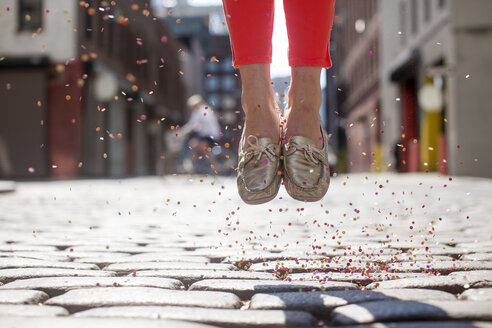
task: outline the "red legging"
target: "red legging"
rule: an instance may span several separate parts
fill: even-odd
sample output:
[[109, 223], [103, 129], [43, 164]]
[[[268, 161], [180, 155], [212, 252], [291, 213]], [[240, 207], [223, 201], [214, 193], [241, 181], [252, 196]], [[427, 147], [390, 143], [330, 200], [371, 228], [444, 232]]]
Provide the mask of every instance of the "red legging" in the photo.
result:
[[[329, 52], [329, 44], [330, 34], [333, 22], [335, 0], [284, 0], [284, 7], [289, 43], [288, 57], [290, 66], [315, 66], [328, 68], [332, 66]], [[233, 56], [233, 66], [237, 68], [242, 65], [256, 63], [271, 63], [272, 53], [272, 38], [274, 11], [274, 0], [222, 0], [229, 31]]]

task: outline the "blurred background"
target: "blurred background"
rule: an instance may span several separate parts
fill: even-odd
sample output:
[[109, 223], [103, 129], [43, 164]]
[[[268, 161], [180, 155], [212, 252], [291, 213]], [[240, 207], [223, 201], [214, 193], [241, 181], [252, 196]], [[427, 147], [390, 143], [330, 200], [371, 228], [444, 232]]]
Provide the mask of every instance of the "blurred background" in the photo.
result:
[[[232, 66], [230, 45], [220, 0], [128, 0], [122, 1], [2, 0], [0, 4], [0, 179], [103, 177], [117, 177], [187, 173], [233, 174], [243, 118], [240, 102], [240, 75]], [[338, 0], [331, 41], [332, 68], [323, 71], [322, 81], [324, 98], [321, 115], [330, 137], [331, 162], [334, 173], [391, 171], [398, 172], [434, 171], [444, 174], [492, 177], [491, 123], [492, 63], [492, 0]], [[186, 100], [193, 94], [201, 94], [221, 125], [221, 134], [208, 149], [208, 154], [197, 156], [189, 151], [186, 136], [180, 135], [180, 129], [191, 116]], [[283, 106], [290, 73], [286, 54], [287, 42], [281, 1], [276, 1], [272, 79], [279, 106]]]

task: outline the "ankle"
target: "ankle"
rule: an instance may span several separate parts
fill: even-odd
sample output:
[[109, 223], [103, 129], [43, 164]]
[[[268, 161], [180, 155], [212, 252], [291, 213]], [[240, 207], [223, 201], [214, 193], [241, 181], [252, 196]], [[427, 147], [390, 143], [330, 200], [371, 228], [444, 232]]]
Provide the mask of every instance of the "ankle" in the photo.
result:
[[288, 95], [289, 97], [289, 102], [288, 107], [295, 111], [295, 110], [304, 109], [310, 112], [314, 110], [316, 115], [317, 115], [322, 102], [322, 92], [320, 82], [320, 75], [321, 69], [318, 67], [292, 67], [292, 77]]
[[246, 114], [254, 114], [252, 115], [261, 114], [264, 112], [276, 112], [275, 100], [273, 91], [269, 85], [268, 88], [264, 88], [259, 90], [243, 89], [241, 100], [242, 107]]

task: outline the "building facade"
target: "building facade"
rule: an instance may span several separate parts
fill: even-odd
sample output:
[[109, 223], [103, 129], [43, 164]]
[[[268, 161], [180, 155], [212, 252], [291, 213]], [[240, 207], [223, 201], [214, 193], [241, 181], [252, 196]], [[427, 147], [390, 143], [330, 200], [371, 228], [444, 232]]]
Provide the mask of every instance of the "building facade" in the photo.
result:
[[336, 93], [327, 99], [337, 98], [334, 108], [338, 108], [338, 114], [342, 130], [338, 142], [341, 146], [338, 154], [340, 158], [339, 163], [347, 163], [339, 169], [354, 172], [377, 170], [381, 170], [380, 151], [380, 136], [379, 105], [380, 101], [379, 78], [379, 25], [377, 0], [345, 0], [336, 2], [336, 14], [332, 36], [333, 41], [331, 45], [334, 58], [334, 71], [328, 71], [327, 81], [335, 84]]
[[381, 98], [381, 123], [386, 127], [382, 141], [385, 160], [401, 172], [422, 171], [438, 171], [452, 174], [491, 177], [492, 156], [490, 152], [490, 131], [489, 124], [492, 120], [492, 113], [489, 109], [488, 96], [492, 79], [492, 15], [492, 2], [485, 0], [470, 1], [444, 0], [379, 0], [380, 25], [379, 34], [381, 42], [380, 50]]
[[160, 173], [163, 144], [163, 130], [166, 120], [180, 120], [184, 111], [185, 96], [178, 57], [179, 44], [162, 22], [153, 17], [147, 1], [116, 2], [47, 0], [43, 1], [7, 0], [0, 10], [0, 86], [0, 164], [0, 177], [57, 177], [94, 176], [121, 176]]

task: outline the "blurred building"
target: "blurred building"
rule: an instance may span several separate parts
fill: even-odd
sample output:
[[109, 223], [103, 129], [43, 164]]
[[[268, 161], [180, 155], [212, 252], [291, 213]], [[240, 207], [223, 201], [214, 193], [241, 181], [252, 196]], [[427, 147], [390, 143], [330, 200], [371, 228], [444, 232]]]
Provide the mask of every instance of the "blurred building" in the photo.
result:
[[177, 52], [181, 46], [173, 37], [163, 23], [152, 15], [147, 1], [137, 0], [118, 2], [111, 1], [5, 0], [0, 11], [0, 151], [4, 165], [0, 169], [0, 177], [73, 177], [81, 175], [96, 176], [121, 176], [160, 173], [164, 119], [179, 120], [184, 112], [185, 95]]
[[488, 100], [492, 78], [492, 2], [488, 0], [462, 1], [453, 0], [379, 0], [379, 20], [381, 92], [381, 128], [385, 131], [382, 137], [385, 161], [396, 164], [398, 171], [436, 170], [453, 174], [492, 177], [492, 164], [490, 123], [492, 118]]
[[478, 176], [492, 176], [489, 168], [492, 164], [492, 156], [488, 150], [490, 146], [488, 122], [492, 121], [492, 114], [487, 108], [487, 96], [492, 75], [490, 61], [492, 57], [492, 15], [492, 2], [485, 0], [466, 2], [454, 0], [346, 0], [337, 2], [332, 44], [334, 61], [333, 74], [336, 78], [338, 108], [346, 136], [347, 168], [351, 172], [374, 170], [396, 170], [400, 172], [425, 171], [439, 171], [443, 173]]
[[[339, 165], [341, 170], [346, 169], [351, 172], [379, 170], [381, 165], [380, 154], [379, 104], [380, 100], [379, 79], [379, 35], [378, 0], [344, 0], [337, 1], [335, 11], [336, 15], [333, 27], [331, 44], [334, 66], [332, 70], [328, 70], [327, 83], [331, 92], [327, 98], [331, 103], [329, 113], [332, 117], [328, 120], [332, 125], [330, 130], [335, 131], [338, 124], [343, 129], [337, 137], [339, 163], [346, 162], [346, 167]], [[333, 108], [339, 108], [335, 116]]]

